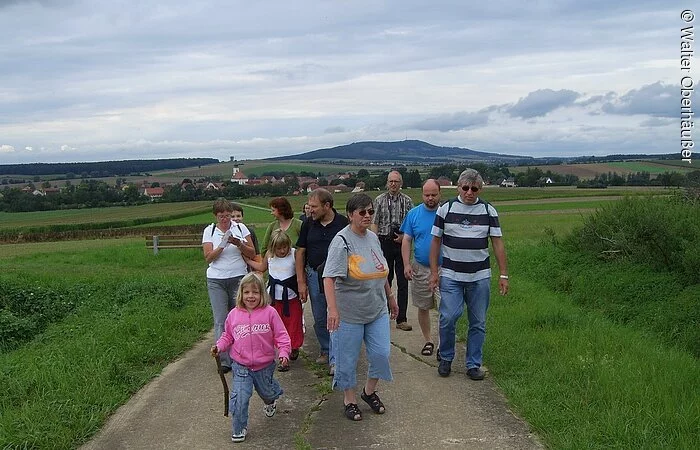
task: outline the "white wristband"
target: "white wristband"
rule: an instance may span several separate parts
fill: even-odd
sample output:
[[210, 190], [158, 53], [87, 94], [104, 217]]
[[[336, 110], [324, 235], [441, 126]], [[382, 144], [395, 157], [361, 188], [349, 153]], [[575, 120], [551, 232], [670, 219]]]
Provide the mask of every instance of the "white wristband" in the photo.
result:
[[509, 278], [509, 276], [507, 275], [500, 275], [499, 278], [501, 279], [508, 280]]

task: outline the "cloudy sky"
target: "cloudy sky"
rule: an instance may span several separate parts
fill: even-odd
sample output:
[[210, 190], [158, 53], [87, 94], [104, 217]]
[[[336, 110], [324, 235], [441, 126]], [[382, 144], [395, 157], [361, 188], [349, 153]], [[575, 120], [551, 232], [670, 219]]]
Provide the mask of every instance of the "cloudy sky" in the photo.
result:
[[[679, 153], [680, 77], [680, 14], [692, 2], [629, 0], [555, 1], [551, 0], [487, 2], [403, 0], [301, 1], [262, 1], [0, 0], [0, 164], [178, 157], [201, 157], [251, 159], [292, 154], [365, 140], [419, 139], [438, 145], [465, 147], [482, 151], [538, 156], [604, 155], [614, 153]], [[694, 79], [700, 71], [700, 59], [695, 57]]]

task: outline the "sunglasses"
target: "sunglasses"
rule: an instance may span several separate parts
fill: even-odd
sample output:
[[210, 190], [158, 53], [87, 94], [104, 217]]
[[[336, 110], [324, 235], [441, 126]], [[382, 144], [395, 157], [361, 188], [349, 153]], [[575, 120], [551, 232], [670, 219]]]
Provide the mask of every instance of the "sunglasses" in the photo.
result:
[[473, 186], [461, 186], [461, 189], [466, 192], [470, 190], [475, 193], [479, 191], [480, 189], [479, 187]]
[[375, 213], [374, 209], [368, 209], [366, 210], [359, 210], [357, 211], [360, 216], [363, 217], [368, 214], [371, 216]]

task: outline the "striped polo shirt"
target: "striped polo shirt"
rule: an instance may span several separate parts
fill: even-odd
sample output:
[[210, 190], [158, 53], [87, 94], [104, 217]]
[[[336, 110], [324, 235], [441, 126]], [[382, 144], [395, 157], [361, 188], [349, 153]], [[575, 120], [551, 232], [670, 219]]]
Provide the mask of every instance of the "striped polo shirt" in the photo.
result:
[[479, 199], [472, 205], [465, 204], [458, 196], [457, 199], [445, 203], [438, 208], [431, 234], [442, 238], [441, 245], [442, 260], [441, 275], [456, 281], [471, 282], [491, 277], [491, 273], [488, 246], [488, 236], [501, 237], [502, 235], [497, 212], [494, 207]]

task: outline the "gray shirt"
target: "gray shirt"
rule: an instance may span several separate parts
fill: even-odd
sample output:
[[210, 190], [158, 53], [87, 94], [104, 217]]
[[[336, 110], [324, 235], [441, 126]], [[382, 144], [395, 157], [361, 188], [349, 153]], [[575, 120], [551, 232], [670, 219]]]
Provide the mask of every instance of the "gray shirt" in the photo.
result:
[[[342, 322], [364, 324], [372, 322], [382, 315], [387, 313], [387, 300], [384, 287], [388, 273], [388, 266], [376, 234], [368, 230], [364, 236], [355, 234], [348, 225], [335, 236], [330, 244], [323, 277], [335, 277], [335, 292], [336, 302], [340, 318]], [[347, 247], [341, 236], [346, 238]]]

